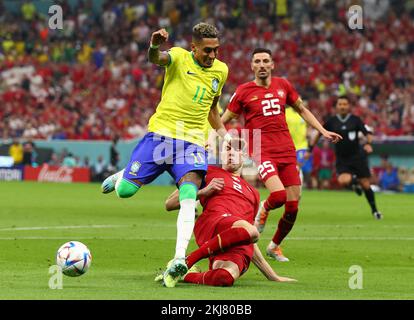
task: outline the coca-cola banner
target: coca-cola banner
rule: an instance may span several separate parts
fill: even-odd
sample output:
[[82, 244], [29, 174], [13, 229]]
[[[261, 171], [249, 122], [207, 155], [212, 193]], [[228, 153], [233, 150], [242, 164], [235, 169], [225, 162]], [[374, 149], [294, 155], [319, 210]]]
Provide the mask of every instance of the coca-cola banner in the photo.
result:
[[90, 182], [90, 172], [89, 168], [67, 167], [59, 167], [55, 166], [43, 165], [44, 166], [38, 167], [25, 166], [24, 171], [24, 180], [27, 180], [43, 182], [62, 182], [66, 183], [77, 182]]

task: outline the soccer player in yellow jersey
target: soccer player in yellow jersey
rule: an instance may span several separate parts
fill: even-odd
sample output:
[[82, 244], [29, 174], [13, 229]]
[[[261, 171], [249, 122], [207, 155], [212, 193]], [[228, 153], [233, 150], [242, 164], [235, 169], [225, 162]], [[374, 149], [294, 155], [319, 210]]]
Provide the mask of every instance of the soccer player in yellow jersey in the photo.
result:
[[136, 193], [142, 185], [148, 184], [161, 174], [166, 171], [174, 178], [179, 190], [180, 209], [177, 220], [177, 231], [176, 250], [174, 259], [170, 261], [164, 274], [164, 286], [174, 287], [179, 278], [187, 272], [185, 261], [186, 250], [194, 228], [196, 199], [198, 190], [207, 170], [207, 153], [205, 149], [205, 129], [208, 122], [226, 142], [231, 142], [231, 137], [222, 124], [218, 110], [216, 106], [228, 74], [228, 66], [217, 59], [219, 46], [218, 31], [214, 26], [206, 23], [199, 23], [193, 27], [191, 52], [175, 46], [168, 51], [160, 51], [159, 46], [168, 40], [168, 33], [164, 28], [152, 33], [148, 57], [150, 62], [166, 68], [161, 99], [154, 115], [149, 119], [148, 132], [135, 148], [125, 169], [106, 179], [102, 185], [103, 192], [107, 193], [115, 190], [119, 197], [126, 198]]
[[[289, 131], [295, 146], [296, 152], [297, 162], [300, 170], [306, 162], [305, 155], [307, 151], [308, 147], [307, 132], [307, 125], [303, 118], [291, 107], [287, 107], [285, 110], [286, 117], [286, 121], [288, 125]], [[300, 175], [303, 184], [303, 174], [301, 170]]]

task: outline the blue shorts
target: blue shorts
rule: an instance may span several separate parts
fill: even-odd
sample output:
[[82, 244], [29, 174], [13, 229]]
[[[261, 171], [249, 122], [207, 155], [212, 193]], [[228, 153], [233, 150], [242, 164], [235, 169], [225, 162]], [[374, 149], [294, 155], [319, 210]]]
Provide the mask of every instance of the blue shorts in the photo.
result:
[[123, 178], [130, 180], [137, 180], [143, 184], [149, 184], [165, 171], [168, 171], [177, 184], [182, 177], [187, 173], [191, 171], [202, 171], [204, 176], [207, 171], [207, 152], [203, 147], [186, 141], [163, 136], [150, 132], [145, 135], [135, 148], [127, 165], [123, 174]]
[[304, 157], [306, 152], [307, 152], [307, 149], [301, 149], [296, 151], [297, 159], [298, 166], [299, 166], [304, 174], [306, 173], [310, 173], [312, 171], [312, 167], [313, 157], [312, 154], [309, 159], [305, 159]]
[[306, 159], [304, 157], [307, 150], [308, 149], [301, 149], [296, 151], [297, 162], [300, 167], [302, 167], [306, 161]]

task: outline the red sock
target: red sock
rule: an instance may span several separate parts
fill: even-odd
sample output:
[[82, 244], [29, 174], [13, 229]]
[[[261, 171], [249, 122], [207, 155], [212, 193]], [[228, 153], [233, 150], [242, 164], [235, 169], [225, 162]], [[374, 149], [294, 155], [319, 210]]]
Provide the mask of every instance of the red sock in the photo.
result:
[[234, 282], [234, 279], [230, 273], [226, 270], [221, 268], [219, 269], [211, 270], [206, 272], [196, 273], [189, 273], [184, 277], [184, 281], [190, 283], [207, 285], [216, 286], [232, 286]]
[[291, 230], [295, 222], [298, 210], [298, 201], [287, 201], [285, 205], [285, 211], [278, 224], [278, 228], [272, 240], [275, 244], [279, 245]]
[[281, 190], [273, 192], [272, 192], [266, 200], [264, 204], [265, 211], [269, 211], [278, 208], [282, 206], [286, 203], [286, 199], [287, 195], [286, 190]]
[[227, 248], [232, 246], [250, 244], [251, 242], [251, 236], [245, 228], [239, 227], [230, 228], [218, 234], [214, 237], [205, 243], [198, 249], [189, 254], [189, 255], [186, 259], [187, 267], [190, 268], [198, 261], [211, 255], [219, 251], [223, 251]]

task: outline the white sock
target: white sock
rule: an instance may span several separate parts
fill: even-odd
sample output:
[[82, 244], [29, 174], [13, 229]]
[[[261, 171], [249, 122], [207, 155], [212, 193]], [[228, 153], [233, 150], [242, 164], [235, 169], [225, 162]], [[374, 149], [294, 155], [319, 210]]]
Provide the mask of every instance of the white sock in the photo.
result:
[[116, 173], [111, 176], [113, 181], [115, 181], [115, 190], [119, 184], [121, 180], [120, 178], [124, 177], [123, 176], [123, 172], [124, 174], [125, 169], [122, 169], [122, 170]]
[[119, 178], [122, 178], [124, 173], [125, 169], [123, 169], [118, 172], [113, 175], [116, 176], [116, 179], [119, 180]]
[[186, 199], [181, 201], [180, 202], [180, 208], [177, 220], [177, 234], [176, 247], [175, 258], [185, 259], [186, 251], [193, 232], [195, 221], [195, 212], [196, 200], [192, 199]]

